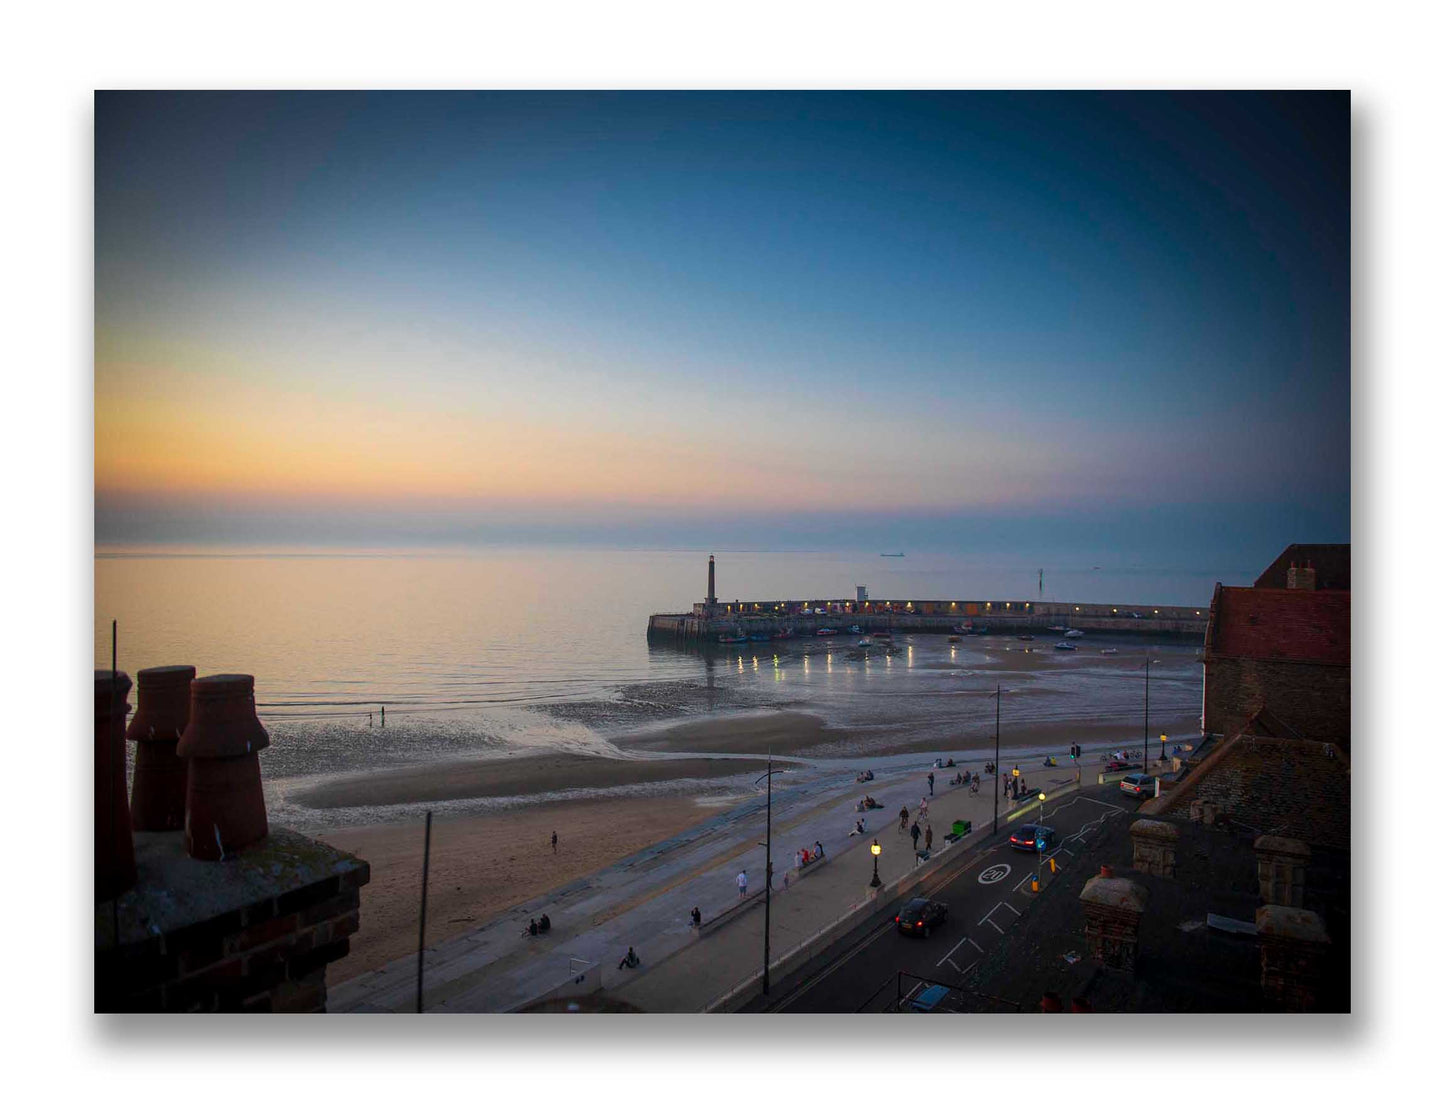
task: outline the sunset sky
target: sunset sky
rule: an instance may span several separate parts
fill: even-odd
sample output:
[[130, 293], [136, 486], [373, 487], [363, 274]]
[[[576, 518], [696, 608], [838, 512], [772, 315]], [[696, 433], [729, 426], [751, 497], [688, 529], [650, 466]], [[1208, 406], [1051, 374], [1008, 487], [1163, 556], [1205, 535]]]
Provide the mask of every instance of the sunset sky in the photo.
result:
[[1348, 95], [954, 94], [117, 94], [96, 96], [96, 541], [392, 544], [515, 539], [798, 547], [817, 539], [929, 544], [987, 531], [1002, 542], [1130, 532], [1157, 543], [1238, 540], [1268, 556], [1289, 540], [1349, 540], [1349, 104]]

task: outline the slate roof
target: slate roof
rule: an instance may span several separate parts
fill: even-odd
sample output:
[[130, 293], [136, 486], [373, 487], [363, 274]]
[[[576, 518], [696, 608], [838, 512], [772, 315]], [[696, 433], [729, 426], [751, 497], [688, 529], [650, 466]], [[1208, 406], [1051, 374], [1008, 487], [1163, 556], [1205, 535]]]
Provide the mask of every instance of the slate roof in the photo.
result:
[[1258, 588], [1282, 589], [1287, 587], [1287, 572], [1292, 563], [1300, 567], [1312, 566], [1316, 571], [1315, 590], [1350, 590], [1350, 544], [1297, 544], [1289, 545], [1259, 577], [1253, 585]]
[[1206, 657], [1219, 656], [1265, 660], [1282, 660], [1346, 666], [1350, 664], [1350, 591], [1314, 591], [1217, 586], [1206, 641]]

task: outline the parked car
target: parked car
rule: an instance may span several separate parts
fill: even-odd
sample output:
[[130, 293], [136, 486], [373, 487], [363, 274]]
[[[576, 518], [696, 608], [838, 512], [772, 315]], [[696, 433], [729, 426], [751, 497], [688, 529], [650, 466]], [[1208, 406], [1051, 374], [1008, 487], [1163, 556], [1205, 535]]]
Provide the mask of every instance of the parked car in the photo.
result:
[[934, 1011], [949, 993], [948, 987], [943, 985], [931, 985], [913, 997], [906, 998], [903, 1002], [903, 1007], [912, 1012], [929, 1012]]
[[1134, 773], [1126, 776], [1120, 783], [1120, 789], [1124, 792], [1137, 797], [1150, 797], [1154, 796], [1155, 785], [1154, 780], [1147, 774]]
[[1112, 773], [1129, 770], [1131, 765], [1129, 762], [1120, 760], [1110, 759], [1105, 762], [1104, 769], [1104, 773]]
[[[1018, 850], [1048, 852], [1056, 847], [1056, 835], [1053, 828], [1034, 824], [1028, 824], [1017, 827], [1010, 836], [1010, 845]], [[1038, 839], [1042, 836], [1044, 847], [1038, 848]]]
[[946, 921], [948, 908], [944, 902], [922, 897], [916, 897], [907, 902], [895, 917], [895, 926], [900, 934], [917, 935], [927, 938], [933, 928]]

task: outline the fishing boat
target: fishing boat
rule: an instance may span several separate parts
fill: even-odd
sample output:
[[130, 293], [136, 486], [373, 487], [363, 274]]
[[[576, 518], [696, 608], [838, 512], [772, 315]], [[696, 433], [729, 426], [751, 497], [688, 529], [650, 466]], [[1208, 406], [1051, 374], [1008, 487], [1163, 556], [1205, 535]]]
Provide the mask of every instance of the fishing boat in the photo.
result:
[[873, 644], [873, 640], [868, 636], [862, 636], [857, 642], [857, 646], [861, 648], [871, 647]]
[[1102, 655], [1113, 655], [1118, 654], [1118, 648], [1103, 648], [1100, 653]]
[[947, 637], [947, 641], [951, 643], [955, 643], [960, 642], [962, 638], [957, 635], [951, 635]]
[[1058, 632], [1066, 632], [1066, 626], [1059, 624], [1049, 626], [1049, 631]]
[[1083, 637], [1085, 635], [1082, 630], [1074, 629], [1070, 629], [1065, 632], [1065, 637], [1071, 639]]
[[773, 639], [781, 640], [792, 639], [794, 636], [794, 630], [791, 626], [773, 635]]
[[747, 635], [737, 635], [735, 636], [721, 636], [717, 639], [719, 644], [730, 645], [737, 645], [746, 644], [749, 639]]
[[1077, 646], [1067, 641], [1059, 641], [1053, 646], [1057, 650], [1063, 650], [1070, 651], [1077, 650]]
[[1017, 640], [1022, 641], [1031, 641], [1035, 638], [1030, 634], [1021, 634], [1016, 637]]
[[838, 634], [838, 630], [834, 628], [822, 628], [817, 630], [816, 636], [829, 636]]

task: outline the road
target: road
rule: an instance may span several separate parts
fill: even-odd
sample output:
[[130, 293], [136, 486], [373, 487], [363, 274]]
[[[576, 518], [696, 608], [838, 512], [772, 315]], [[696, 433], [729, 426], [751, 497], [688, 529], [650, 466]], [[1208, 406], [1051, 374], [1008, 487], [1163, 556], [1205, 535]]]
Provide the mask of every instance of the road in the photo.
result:
[[[813, 970], [774, 993], [768, 1009], [789, 1012], [849, 1012], [889, 1009], [897, 999], [899, 971], [914, 975], [902, 983], [903, 996], [926, 987], [929, 980], [966, 987], [968, 974], [1027, 910], [1035, 896], [1031, 883], [1040, 866], [1035, 855], [1010, 848], [1006, 828], [1000, 828], [1000, 842], [982, 849], [927, 894], [948, 904], [949, 917], [926, 938], [906, 937], [894, 931], [893, 914], [858, 935]], [[1138, 806], [1113, 783], [1105, 786], [1091, 786], [1048, 807], [1044, 821], [1058, 832], [1058, 845], [1052, 853], [1061, 872], [1074, 860], [1076, 845], [1108, 819]], [[1042, 891], [1046, 891], [1051, 877], [1047, 861], [1042, 865]]]

